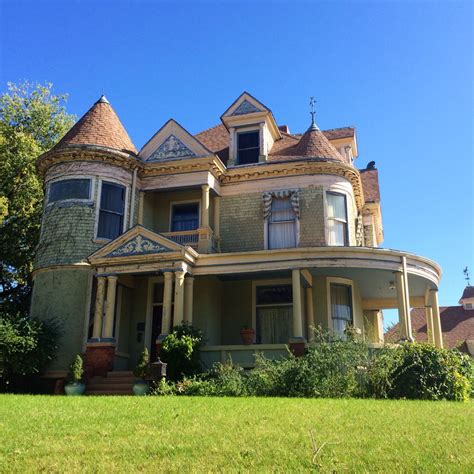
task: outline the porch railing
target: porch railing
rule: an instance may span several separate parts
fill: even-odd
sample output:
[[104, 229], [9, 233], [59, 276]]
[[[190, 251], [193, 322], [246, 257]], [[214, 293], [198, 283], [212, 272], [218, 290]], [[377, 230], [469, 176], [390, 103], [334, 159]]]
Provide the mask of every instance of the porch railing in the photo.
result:
[[162, 235], [168, 238], [173, 241], [182, 245], [197, 246], [199, 238], [199, 234], [197, 230], [193, 230], [189, 231], [185, 231], [173, 232], [163, 233]]

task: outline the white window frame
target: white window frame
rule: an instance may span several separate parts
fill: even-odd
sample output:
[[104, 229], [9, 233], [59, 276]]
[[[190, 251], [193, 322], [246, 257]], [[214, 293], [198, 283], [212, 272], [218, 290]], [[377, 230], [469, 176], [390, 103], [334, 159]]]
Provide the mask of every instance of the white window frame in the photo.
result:
[[295, 247], [291, 247], [276, 249], [269, 249], [269, 239], [270, 225], [269, 218], [264, 219], [264, 250], [283, 250], [293, 248], [298, 248], [300, 243], [300, 220], [295, 216], [295, 223], [294, 227], [295, 235]]
[[[79, 203], [94, 203], [93, 195], [93, 191], [95, 186], [95, 177], [88, 175], [72, 175], [70, 176], [62, 176], [51, 180], [47, 182], [46, 187], [45, 206], [48, 207], [52, 206], [58, 203], [78, 202]], [[76, 180], [77, 179], [83, 180], [85, 179], [89, 180], [90, 185], [89, 188], [89, 194], [88, 198], [75, 198], [60, 200], [52, 202], [49, 202], [51, 185], [59, 182], [64, 181]]]
[[[324, 221], [325, 233], [326, 245], [329, 246], [343, 247], [351, 245], [351, 236], [349, 220], [350, 220], [349, 214], [348, 193], [339, 189], [335, 188], [329, 188], [324, 190]], [[342, 245], [335, 245], [329, 243], [329, 220], [333, 220], [337, 222], [345, 222], [340, 219], [334, 218], [328, 216], [328, 197], [327, 199], [328, 194], [339, 195], [344, 196], [345, 201], [346, 217], [346, 230], [345, 243]]]
[[327, 306], [328, 328], [334, 332], [334, 327], [333, 323], [331, 305], [331, 284], [345, 285], [351, 288], [351, 296], [352, 318], [352, 322], [353, 326], [359, 328], [363, 332], [363, 324], [360, 328], [356, 320], [355, 301], [355, 297], [354, 284], [353, 280], [345, 278], [337, 277], [326, 277], [326, 290]]
[[260, 163], [260, 158], [256, 163], [240, 164], [238, 162], [238, 134], [244, 133], [255, 132], [259, 132], [259, 158], [262, 154], [264, 137], [263, 136], [262, 125], [263, 121], [241, 126], [235, 126], [231, 128], [231, 138], [230, 142], [232, 146], [232, 150], [230, 150], [230, 157], [234, 167], [242, 166], [243, 167], [248, 166], [252, 166], [256, 165]]
[[[267, 286], [292, 285], [292, 279], [271, 279], [267, 280], [252, 280], [252, 329], [255, 331], [253, 344], [255, 344], [257, 333], [256, 323], [257, 303], [256, 304], [257, 287], [262, 286]], [[281, 306], [293, 306], [293, 303], [289, 304], [281, 304]], [[267, 306], [265, 305], [257, 305], [260, 306]], [[267, 305], [270, 306], [276, 306], [274, 305]], [[265, 344], [261, 345], [265, 347]], [[272, 346], [276, 346], [273, 343]], [[288, 336], [291, 337], [291, 334]], [[281, 345], [284, 346], [284, 344]]]
[[[198, 204], [198, 227], [195, 231], [201, 227], [201, 200], [199, 199], [193, 199], [189, 200], [171, 201], [169, 207], [169, 215], [168, 232], [173, 232], [172, 230], [173, 206], [177, 205], [186, 204]], [[175, 231], [178, 232], [180, 231]]]
[[94, 243], [102, 243], [109, 242], [116, 239], [109, 239], [97, 236], [98, 231], [98, 227], [100, 212], [102, 185], [103, 182], [119, 185], [125, 188], [123, 223], [122, 232], [117, 238], [121, 235], [127, 230], [127, 226], [129, 209], [129, 202], [130, 186], [126, 183], [120, 180], [112, 178], [100, 178], [98, 183], [97, 192], [96, 207], [96, 211], [94, 231]]

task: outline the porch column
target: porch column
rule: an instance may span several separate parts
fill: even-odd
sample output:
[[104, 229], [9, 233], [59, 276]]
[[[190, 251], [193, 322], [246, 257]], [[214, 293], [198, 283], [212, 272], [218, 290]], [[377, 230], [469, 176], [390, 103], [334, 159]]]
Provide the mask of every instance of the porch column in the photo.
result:
[[221, 197], [219, 196], [215, 196], [213, 200], [214, 206], [213, 223], [213, 227], [214, 235], [217, 241], [218, 248], [220, 248], [220, 243], [219, 245], [220, 237], [220, 211]]
[[140, 191], [139, 194], [138, 217], [137, 215], [137, 224], [142, 225], [143, 225], [143, 215], [144, 203], [144, 199], [145, 193], [142, 191]]
[[441, 325], [439, 308], [438, 297], [438, 289], [430, 289], [430, 298], [432, 311], [433, 323], [433, 330], [435, 346], [443, 349], [443, 339]]
[[184, 280], [184, 321], [189, 324], [192, 325], [193, 299], [193, 291], [194, 277], [186, 277]]
[[309, 340], [313, 340], [315, 323], [314, 318], [313, 293], [313, 288], [308, 286], [305, 290], [306, 296], [307, 319], [307, 334]]
[[303, 338], [303, 320], [301, 298], [301, 291], [300, 270], [296, 269], [292, 271], [292, 282], [293, 304], [293, 337], [298, 338]]
[[405, 291], [403, 279], [403, 273], [400, 271], [395, 272], [396, 278], [396, 287], [397, 295], [398, 309], [400, 329], [400, 339], [407, 339], [407, 330], [406, 321], [407, 317], [406, 312], [405, 295]]
[[201, 214], [201, 227], [208, 228], [209, 226], [209, 193], [210, 187], [206, 184], [201, 186], [202, 190]]
[[425, 313], [427, 328], [427, 339], [428, 343], [433, 344], [435, 343], [434, 339], [433, 322], [433, 316], [432, 307], [429, 305], [425, 305]]
[[184, 317], [184, 280], [185, 272], [181, 270], [177, 270], [175, 273], [175, 285], [174, 306], [173, 325], [179, 325], [183, 321]]
[[408, 278], [406, 258], [404, 255], [402, 259], [403, 278], [405, 299], [406, 313], [407, 316], [406, 323], [407, 339], [412, 342], [414, 341], [412, 330], [412, 324], [411, 319], [409, 291]]
[[104, 306], [104, 302], [105, 288], [106, 278], [102, 276], [97, 277], [97, 287], [94, 314], [93, 331], [92, 339], [99, 340], [102, 332], [102, 323]]
[[108, 276], [106, 309], [105, 314], [105, 318], [103, 332], [103, 337], [109, 339], [113, 338], [113, 331], [115, 308], [116, 291], [118, 276], [112, 275]]
[[170, 330], [171, 322], [172, 298], [173, 271], [165, 271], [164, 274], [164, 288], [163, 301], [162, 318], [162, 322], [161, 335], [168, 335]]

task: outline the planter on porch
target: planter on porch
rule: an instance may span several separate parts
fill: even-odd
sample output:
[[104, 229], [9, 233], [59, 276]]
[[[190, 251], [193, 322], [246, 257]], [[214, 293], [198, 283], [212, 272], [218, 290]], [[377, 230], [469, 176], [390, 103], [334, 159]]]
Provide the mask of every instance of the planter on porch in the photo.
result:
[[244, 326], [241, 330], [240, 334], [241, 336], [242, 343], [245, 345], [250, 345], [254, 343], [255, 331], [253, 328], [249, 328]]

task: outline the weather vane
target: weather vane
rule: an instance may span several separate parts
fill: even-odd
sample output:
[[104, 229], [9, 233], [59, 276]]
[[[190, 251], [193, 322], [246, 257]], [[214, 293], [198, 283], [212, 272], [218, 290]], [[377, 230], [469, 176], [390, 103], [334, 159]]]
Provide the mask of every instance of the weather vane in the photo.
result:
[[466, 266], [463, 271], [468, 286], [472, 286], [470, 284], [470, 277], [468, 267]]
[[311, 95], [309, 104], [310, 106], [310, 113], [312, 117], [312, 124], [311, 122], [310, 130], [319, 130], [316, 124], [315, 119], [315, 109], [316, 101], [314, 97], [312, 96]]

